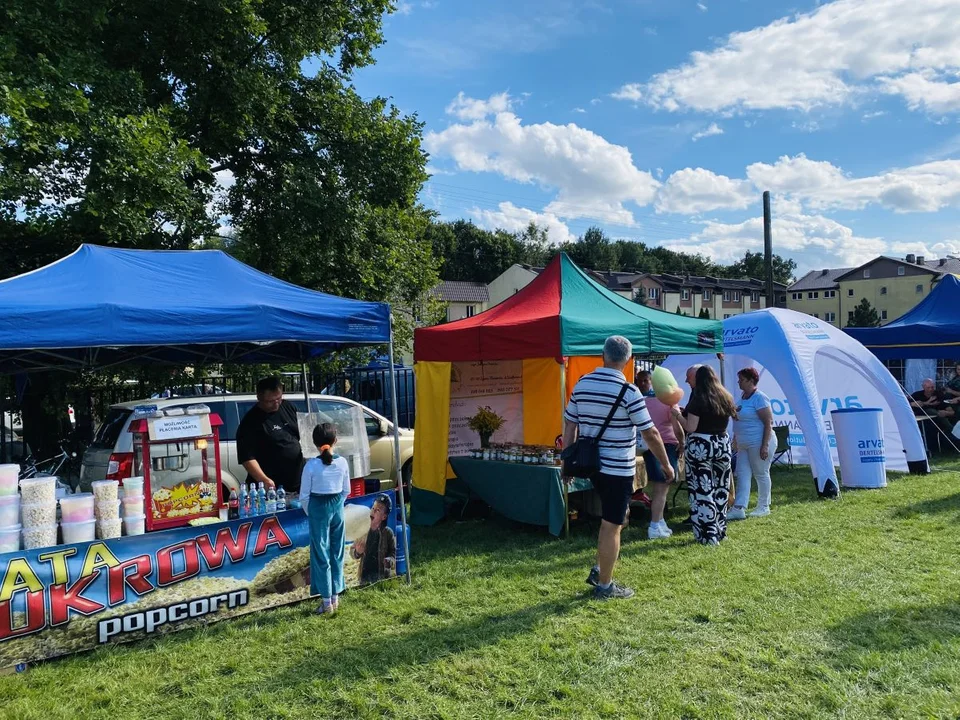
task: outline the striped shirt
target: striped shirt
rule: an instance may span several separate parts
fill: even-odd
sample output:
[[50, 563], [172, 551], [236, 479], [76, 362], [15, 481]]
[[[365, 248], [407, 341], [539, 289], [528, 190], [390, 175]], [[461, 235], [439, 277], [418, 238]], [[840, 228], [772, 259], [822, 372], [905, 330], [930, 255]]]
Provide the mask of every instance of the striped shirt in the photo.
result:
[[[623, 477], [633, 477], [636, 470], [636, 442], [637, 430], [643, 431], [653, 428], [654, 424], [647, 410], [643, 396], [635, 385], [629, 384], [623, 400], [613, 416], [599, 443], [601, 472], [605, 474]], [[584, 376], [577, 382], [565, 411], [565, 419], [578, 425], [578, 436], [583, 437], [596, 437], [626, 380], [622, 372], [606, 368], [600, 368]]]

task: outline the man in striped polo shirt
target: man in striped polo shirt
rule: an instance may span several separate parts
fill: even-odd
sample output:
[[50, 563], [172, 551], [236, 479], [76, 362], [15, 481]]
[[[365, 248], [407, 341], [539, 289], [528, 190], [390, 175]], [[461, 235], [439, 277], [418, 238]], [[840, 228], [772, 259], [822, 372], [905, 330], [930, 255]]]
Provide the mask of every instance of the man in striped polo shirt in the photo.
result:
[[632, 344], [622, 336], [611, 336], [605, 342], [603, 352], [603, 366], [581, 378], [576, 385], [565, 411], [563, 447], [570, 447], [579, 436], [596, 437], [625, 384], [627, 389], [599, 443], [601, 470], [591, 479], [601, 501], [602, 519], [598, 542], [597, 562], [588, 576], [587, 583], [594, 586], [594, 598], [603, 599], [634, 597], [634, 591], [613, 581], [613, 569], [619, 554], [621, 530], [626, 521], [636, 468], [636, 435], [638, 428], [646, 445], [662, 465], [668, 483], [674, 480], [674, 472], [661, 438], [646, 408], [643, 396], [635, 385], [627, 383], [623, 370], [632, 359]]

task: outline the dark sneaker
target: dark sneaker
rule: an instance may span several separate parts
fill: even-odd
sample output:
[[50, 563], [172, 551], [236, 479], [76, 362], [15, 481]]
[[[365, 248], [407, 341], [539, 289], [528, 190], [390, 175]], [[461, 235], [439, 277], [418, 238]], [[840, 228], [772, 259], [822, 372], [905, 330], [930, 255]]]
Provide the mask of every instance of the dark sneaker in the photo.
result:
[[635, 591], [629, 588], [622, 586], [613, 581], [608, 588], [604, 589], [598, 586], [594, 588], [593, 595], [594, 599], [600, 600], [619, 599], [629, 599], [635, 597]]
[[599, 586], [599, 576], [600, 572], [598, 566], [593, 566], [590, 571], [588, 577], [585, 582], [589, 585], [595, 587]]

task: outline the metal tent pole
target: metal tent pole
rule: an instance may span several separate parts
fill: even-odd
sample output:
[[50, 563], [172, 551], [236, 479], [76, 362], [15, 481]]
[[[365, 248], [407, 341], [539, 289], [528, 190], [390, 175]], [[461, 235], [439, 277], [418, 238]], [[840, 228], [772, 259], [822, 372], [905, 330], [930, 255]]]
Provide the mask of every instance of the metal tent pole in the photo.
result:
[[303, 387], [303, 391], [305, 402], [305, 411], [308, 415], [311, 411], [310, 406], [309, 389], [306, 363], [304, 361], [301, 365], [301, 376]]
[[393, 317], [391, 313], [390, 322], [390, 331], [389, 354], [391, 398], [392, 405], [395, 463], [395, 480], [397, 485], [401, 516], [403, 543], [406, 562], [405, 576], [407, 584], [411, 584], [411, 559], [409, 545], [409, 535], [407, 531], [407, 520], [402, 477], [401, 456], [399, 433], [399, 419], [396, 371], [394, 357], [394, 346]]

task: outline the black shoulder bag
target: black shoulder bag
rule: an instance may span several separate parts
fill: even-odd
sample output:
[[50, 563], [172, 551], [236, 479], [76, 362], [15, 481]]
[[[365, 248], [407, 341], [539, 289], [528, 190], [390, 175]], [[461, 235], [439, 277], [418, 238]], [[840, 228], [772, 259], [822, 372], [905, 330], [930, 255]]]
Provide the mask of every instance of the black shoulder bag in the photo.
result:
[[624, 383], [616, 400], [596, 437], [580, 437], [569, 447], [562, 450], [563, 470], [564, 476], [590, 479], [599, 472], [601, 467], [599, 443], [603, 435], [624, 398], [630, 384]]

